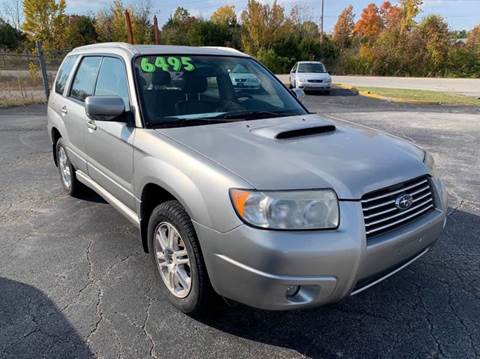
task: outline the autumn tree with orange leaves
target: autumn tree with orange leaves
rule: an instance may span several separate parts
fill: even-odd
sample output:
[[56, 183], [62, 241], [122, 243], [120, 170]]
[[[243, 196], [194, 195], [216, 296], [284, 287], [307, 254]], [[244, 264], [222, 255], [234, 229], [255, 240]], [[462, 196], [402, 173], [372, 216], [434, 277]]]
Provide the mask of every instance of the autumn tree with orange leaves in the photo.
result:
[[360, 18], [355, 25], [353, 31], [355, 35], [359, 36], [368, 40], [371, 40], [378, 36], [383, 29], [384, 25], [382, 19], [380, 15], [379, 9], [374, 3], [370, 3], [362, 12]]
[[353, 7], [354, 6], [350, 5], [343, 10], [339, 16], [334, 28], [333, 35], [332, 35], [334, 43], [341, 48], [346, 48], [350, 46], [353, 35], [354, 25], [355, 27], [354, 18]]

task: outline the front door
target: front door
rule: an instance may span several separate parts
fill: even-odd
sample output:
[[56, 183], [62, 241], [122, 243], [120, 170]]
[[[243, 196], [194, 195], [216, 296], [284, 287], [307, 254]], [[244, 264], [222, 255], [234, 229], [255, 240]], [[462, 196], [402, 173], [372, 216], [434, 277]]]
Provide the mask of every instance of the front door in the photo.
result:
[[[94, 121], [90, 119], [86, 136], [86, 143], [88, 174], [94, 181], [131, 209], [135, 209], [135, 199], [133, 193], [133, 141], [135, 133], [135, 127], [123, 122], [105, 121]], [[130, 111], [130, 105], [128, 87], [128, 80], [124, 61], [116, 57], [103, 57], [94, 92], [94, 96], [119, 96], [124, 100], [126, 110]]]

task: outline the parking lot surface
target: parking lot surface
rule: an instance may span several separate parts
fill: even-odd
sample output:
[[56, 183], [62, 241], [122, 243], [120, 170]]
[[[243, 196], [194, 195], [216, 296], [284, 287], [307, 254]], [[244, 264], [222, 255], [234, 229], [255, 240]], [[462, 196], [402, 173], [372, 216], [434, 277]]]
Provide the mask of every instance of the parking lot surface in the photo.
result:
[[311, 111], [387, 131], [409, 139], [431, 151], [450, 194], [450, 214], [445, 233], [429, 254], [394, 276], [369, 290], [336, 304], [308, 311], [269, 312], [252, 309], [238, 304], [220, 304], [210, 315], [198, 320], [185, 316], [173, 308], [161, 294], [148, 255], [143, 252], [137, 230], [110, 206], [92, 192], [81, 198], [71, 198], [62, 192], [46, 131], [45, 106], [4, 109], [0, 113], [0, 358], [75, 358], [92, 357], [117, 358], [219, 357], [238, 358], [276, 357], [281, 358], [308, 357], [339, 357], [472, 358], [480, 356], [480, 113], [477, 108], [403, 105], [363, 98], [338, 89], [332, 96], [307, 96], [305, 103]]

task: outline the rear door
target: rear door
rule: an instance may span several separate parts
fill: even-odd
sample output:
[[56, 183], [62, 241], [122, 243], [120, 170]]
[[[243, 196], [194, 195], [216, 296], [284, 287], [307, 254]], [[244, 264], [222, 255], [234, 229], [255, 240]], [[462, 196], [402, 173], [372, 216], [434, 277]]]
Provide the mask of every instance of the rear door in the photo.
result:
[[71, 161], [75, 168], [86, 171], [86, 162], [83, 154], [83, 137], [81, 133], [83, 129], [79, 121], [73, 117], [68, 113], [69, 107], [69, 102], [66, 98], [68, 95], [68, 84], [73, 76], [72, 72], [80, 56], [72, 55], [66, 57], [58, 71], [55, 82], [54, 87], [49, 99], [49, 107], [48, 105], [49, 116], [55, 116], [63, 124], [64, 128], [59, 128], [62, 135]]
[[[135, 126], [121, 122], [90, 120], [93, 125], [87, 129], [86, 142], [89, 175], [92, 179], [131, 209], [135, 209], [135, 204], [133, 192], [133, 141]], [[120, 96], [124, 101], [126, 110], [130, 112], [130, 102], [128, 86], [128, 79], [124, 60], [118, 57], [103, 57], [94, 93], [95, 96]]]
[[97, 56], [86, 56], [81, 59], [73, 78], [72, 83], [68, 92], [67, 96], [62, 103], [61, 110], [68, 136], [67, 150], [69, 151], [69, 157], [76, 169], [87, 172], [86, 151], [87, 118], [84, 105], [85, 98], [93, 94], [96, 80], [101, 61], [101, 57]]

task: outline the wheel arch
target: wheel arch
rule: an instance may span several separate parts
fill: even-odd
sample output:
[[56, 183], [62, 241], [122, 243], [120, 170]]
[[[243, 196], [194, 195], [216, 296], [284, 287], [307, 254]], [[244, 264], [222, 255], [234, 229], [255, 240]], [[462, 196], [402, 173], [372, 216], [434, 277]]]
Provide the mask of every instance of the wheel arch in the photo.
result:
[[52, 127], [51, 131], [52, 149], [53, 157], [55, 165], [58, 166], [56, 150], [56, 146], [59, 139], [62, 137], [60, 132], [56, 127]]
[[178, 200], [173, 194], [161, 186], [156, 183], [151, 182], [146, 184], [143, 188], [141, 193], [140, 216], [140, 229], [143, 249], [148, 254], [148, 222], [151, 214], [154, 208], [160, 204], [167, 201], [172, 200]]

